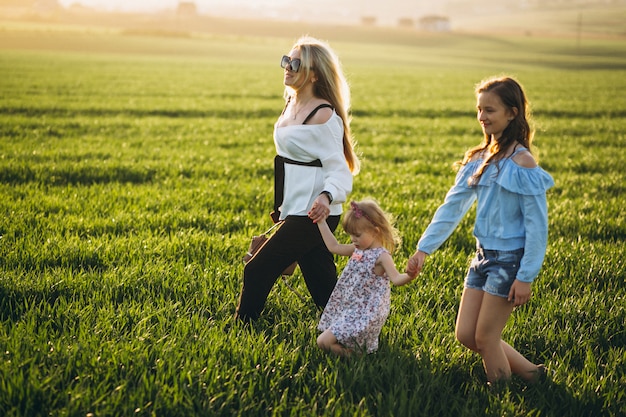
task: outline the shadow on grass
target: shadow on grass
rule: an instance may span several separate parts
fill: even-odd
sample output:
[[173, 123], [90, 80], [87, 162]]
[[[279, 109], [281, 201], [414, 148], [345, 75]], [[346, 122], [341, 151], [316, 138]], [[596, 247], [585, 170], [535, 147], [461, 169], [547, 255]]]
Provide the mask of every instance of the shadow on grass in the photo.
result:
[[52, 308], [58, 299], [63, 298], [67, 299], [72, 296], [73, 290], [65, 286], [50, 285], [42, 289], [36, 288], [25, 288], [23, 287], [17, 288], [3, 281], [0, 284], [0, 321], [7, 323], [14, 323], [22, 319], [25, 314], [34, 308], [39, 308], [40, 304], [45, 304]]
[[610, 413], [604, 409], [598, 396], [592, 392], [584, 392], [578, 396], [575, 394], [573, 389], [561, 383], [551, 380], [547, 380], [531, 386], [524, 386], [517, 384], [513, 386], [510, 395], [514, 404], [524, 404], [530, 415], [552, 416], [557, 417], [563, 416], [580, 417], [592, 417], [608, 415], [616, 415]]
[[496, 391], [487, 386], [481, 364], [477, 362], [475, 369], [468, 369], [464, 364], [443, 363], [426, 355], [413, 355], [386, 344], [382, 339], [379, 351], [372, 355], [337, 360], [335, 370], [338, 374], [337, 391], [346, 393], [353, 403], [364, 405], [369, 415], [442, 416], [555, 416], [598, 416], [605, 415], [599, 398], [593, 393], [574, 394], [571, 388], [549, 379], [530, 385], [515, 377], [510, 384]]
[[[259, 320], [247, 326], [247, 332], [263, 336], [273, 347], [263, 346], [277, 353], [284, 350], [301, 352], [291, 358], [280, 359], [298, 362], [290, 367], [303, 370], [298, 379], [291, 380], [289, 396], [280, 400], [298, 404], [308, 402], [314, 415], [407, 416], [528, 416], [579, 417], [609, 415], [598, 396], [592, 392], [582, 392], [576, 387], [570, 387], [550, 379], [530, 385], [515, 377], [510, 384], [495, 391], [488, 387], [478, 355], [468, 362], [446, 361], [441, 356], [420, 351], [421, 346], [390, 346], [383, 333], [377, 353], [367, 355], [355, 355], [347, 359], [325, 354], [315, 346], [315, 338], [318, 332], [313, 329], [317, 322], [312, 318], [303, 323], [301, 317], [314, 317], [315, 313], [311, 305], [302, 305], [301, 314], [293, 314], [272, 302]], [[293, 346], [303, 342], [298, 337], [285, 339], [286, 333], [298, 333], [303, 326], [312, 326], [304, 331], [310, 339], [304, 346]], [[274, 355], [268, 362], [280, 361]], [[273, 402], [265, 396], [262, 401]]]
[[[294, 345], [302, 342], [297, 335], [304, 327], [309, 339], [304, 346], [288, 348], [307, 352], [295, 357], [299, 368], [307, 369], [302, 386], [292, 386], [289, 401], [301, 400], [304, 395], [316, 413], [327, 415], [408, 416], [516, 416], [579, 417], [611, 415], [603, 405], [597, 393], [583, 391], [578, 387], [571, 387], [550, 378], [532, 385], [516, 377], [506, 386], [496, 391], [488, 387], [479, 356], [467, 356], [469, 361], [445, 360], [448, 355], [425, 352], [419, 344], [398, 346], [389, 343], [384, 331], [380, 338], [378, 351], [373, 354], [341, 358], [325, 354], [315, 346], [317, 318], [320, 313], [305, 295], [306, 301], [296, 301], [292, 294], [278, 290], [273, 292], [259, 320], [249, 324], [248, 331], [262, 335], [271, 343]], [[313, 384], [318, 392], [305, 395], [300, 390], [308, 390]], [[284, 339], [287, 334], [296, 337]]]

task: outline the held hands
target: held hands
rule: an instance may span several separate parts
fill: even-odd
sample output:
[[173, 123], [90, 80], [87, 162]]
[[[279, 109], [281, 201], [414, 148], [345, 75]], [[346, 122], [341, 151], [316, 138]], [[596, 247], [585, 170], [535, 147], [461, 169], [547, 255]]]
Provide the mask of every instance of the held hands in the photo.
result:
[[429, 255], [423, 251], [417, 250], [413, 256], [409, 260], [407, 265], [406, 272], [411, 278], [415, 278], [421, 271], [424, 264], [426, 257]]
[[324, 220], [329, 216], [330, 212], [330, 207], [328, 197], [322, 194], [315, 199], [315, 200], [311, 208], [308, 213], [308, 217], [314, 222], [312, 223], [317, 223]]
[[530, 300], [532, 291], [531, 290], [531, 283], [519, 281], [515, 279], [511, 287], [508, 297], [508, 301], [513, 303], [514, 307], [520, 306], [526, 303]]

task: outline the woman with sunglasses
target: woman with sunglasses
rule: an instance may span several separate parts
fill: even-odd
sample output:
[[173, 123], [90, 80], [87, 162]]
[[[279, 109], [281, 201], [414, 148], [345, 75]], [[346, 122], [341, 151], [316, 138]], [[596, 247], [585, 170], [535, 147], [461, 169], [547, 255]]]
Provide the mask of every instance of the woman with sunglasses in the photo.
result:
[[245, 322], [258, 319], [274, 283], [286, 267], [297, 261], [314, 303], [321, 308], [325, 306], [336, 284], [337, 274], [333, 256], [326, 247], [316, 223], [325, 219], [333, 232], [338, 226], [343, 204], [352, 190], [353, 176], [359, 171], [359, 160], [355, 152], [350, 127], [349, 111], [350, 105], [350, 91], [337, 56], [327, 44], [311, 37], [303, 37], [296, 42], [288, 55], [282, 57], [281, 66], [284, 70], [285, 106], [274, 127], [274, 142], [277, 154], [275, 161], [275, 196], [273, 220], [282, 223], [276, 232], [244, 267], [243, 282], [235, 317]]

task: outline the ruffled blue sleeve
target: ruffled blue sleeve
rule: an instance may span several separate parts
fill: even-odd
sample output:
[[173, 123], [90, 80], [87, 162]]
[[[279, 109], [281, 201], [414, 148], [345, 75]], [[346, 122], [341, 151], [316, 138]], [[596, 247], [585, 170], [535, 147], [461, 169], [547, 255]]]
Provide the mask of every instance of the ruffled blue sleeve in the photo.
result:
[[548, 173], [538, 166], [533, 168], [527, 168], [519, 166], [511, 160], [507, 160], [495, 180], [498, 185], [511, 192], [523, 195], [540, 195], [545, 194], [548, 189], [555, 185], [553, 179]]
[[464, 216], [477, 198], [476, 187], [469, 187], [468, 182], [469, 178], [475, 170], [477, 165], [474, 163], [469, 163], [461, 168], [457, 174], [454, 186], [448, 192], [443, 203], [437, 210], [430, 223], [417, 244], [418, 249], [426, 253], [430, 254], [440, 247], [454, 231]]
[[463, 165], [457, 174], [455, 181], [455, 186], [470, 188], [469, 181], [470, 177], [475, 173], [482, 161], [480, 160], [476, 160]]

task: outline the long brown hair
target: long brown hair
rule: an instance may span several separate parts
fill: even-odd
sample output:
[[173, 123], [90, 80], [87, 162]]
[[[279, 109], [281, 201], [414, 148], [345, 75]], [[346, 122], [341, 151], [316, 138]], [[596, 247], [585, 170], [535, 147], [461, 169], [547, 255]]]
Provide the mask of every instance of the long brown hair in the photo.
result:
[[[307, 36], [303, 36], [295, 43], [292, 49], [299, 49], [304, 77], [308, 79], [310, 71], [314, 69], [317, 80], [314, 84], [313, 91], [315, 96], [328, 101], [342, 120], [344, 128], [343, 141], [343, 149], [345, 158], [351, 172], [356, 175], [359, 171], [360, 162], [355, 150], [355, 142], [352, 136], [350, 125], [350, 89], [342, 70], [340, 62], [337, 56], [327, 44], [317, 39]], [[285, 96], [290, 94], [286, 89]]]
[[492, 140], [491, 135], [485, 133], [483, 142], [479, 145], [468, 150], [459, 164], [464, 165], [471, 161], [475, 154], [487, 151], [491, 154], [486, 158], [478, 169], [469, 180], [470, 185], [477, 184], [488, 165], [493, 161], [497, 161], [503, 158], [505, 153], [514, 142], [519, 143], [530, 151], [534, 132], [529, 123], [531, 116], [530, 106], [520, 83], [510, 77], [506, 76], [486, 79], [478, 84], [475, 90], [476, 96], [484, 92], [489, 92], [497, 95], [505, 106], [510, 110], [514, 117], [498, 139]]

